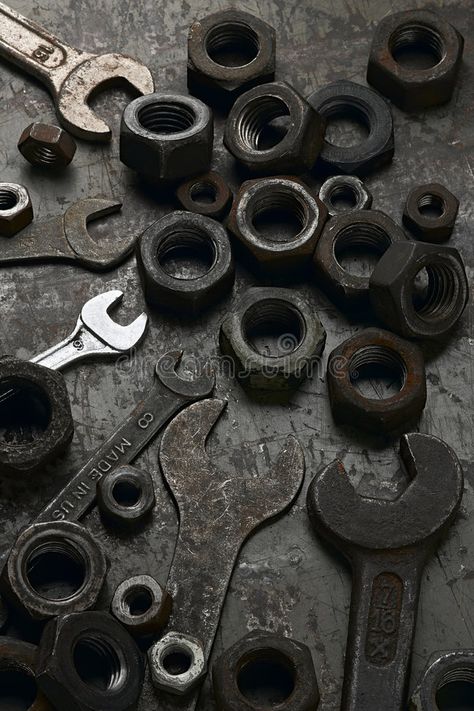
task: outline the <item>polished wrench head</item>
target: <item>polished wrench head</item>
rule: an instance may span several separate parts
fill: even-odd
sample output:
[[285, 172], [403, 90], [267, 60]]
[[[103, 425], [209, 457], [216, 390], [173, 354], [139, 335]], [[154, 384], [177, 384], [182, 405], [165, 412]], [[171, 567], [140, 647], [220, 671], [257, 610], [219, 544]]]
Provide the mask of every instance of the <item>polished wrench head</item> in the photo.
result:
[[127, 326], [123, 326], [112, 320], [108, 313], [109, 308], [121, 302], [124, 293], [119, 290], [110, 290], [94, 297], [85, 303], [81, 311], [80, 320], [87, 330], [110, 347], [119, 353], [128, 351], [139, 343], [145, 333], [148, 321], [147, 313], [143, 313]]

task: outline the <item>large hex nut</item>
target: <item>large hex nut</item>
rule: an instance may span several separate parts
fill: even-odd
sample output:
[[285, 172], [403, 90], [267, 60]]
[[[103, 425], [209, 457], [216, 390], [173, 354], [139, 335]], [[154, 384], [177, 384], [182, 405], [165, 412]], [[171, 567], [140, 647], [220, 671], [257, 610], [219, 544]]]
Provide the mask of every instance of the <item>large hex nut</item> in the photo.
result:
[[[0, 637], [0, 676], [2, 676], [2, 696], [9, 696], [9, 688], [4, 688], [3, 684], [8, 687], [8, 674], [19, 674], [26, 693], [30, 692], [34, 699], [28, 707], [28, 711], [53, 711], [52, 707], [42, 692], [38, 689], [36, 684], [37, 658], [38, 648], [33, 645], [20, 640], [9, 637]], [[19, 691], [15, 688], [11, 688], [12, 696]]]
[[[252, 171], [263, 173], [280, 173], [299, 174], [313, 167], [322, 147], [325, 127], [323, 119], [294, 88], [283, 82], [275, 82], [255, 87], [238, 98], [230, 111], [225, 130], [224, 143], [235, 159]], [[288, 116], [288, 130], [278, 142], [271, 141], [272, 145], [267, 146], [264, 140], [268, 126], [271, 122]]]
[[337, 118], [353, 118], [367, 127], [368, 134], [366, 139], [354, 145], [344, 146], [334, 144], [325, 139], [320, 153], [320, 161], [330, 172], [359, 175], [366, 175], [392, 160], [394, 153], [394, 134], [392, 113], [389, 105], [384, 99], [371, 89], [347, 80], [339, 80], [314, 91], [307, 99], [311, 106], [327, 121]]
[[[207, 672], [207, 666], [204, 651], [202, 645], [198, 640], [191, 636], [175, 632], [168, 632], [165, 636], [156, 642], [149, 650], [148, 657], [150, 671], [153, 684], [156, 688], [178, 696], [186, 695], [202, 681]], [[174, 668], [173, 663], [173, 659], [186, 660], [184, 665]]]
[[[45, 627], [39, 648], [37, 671], [37, 682], [56, 709], [73, 711], [135, 711], [144, 681], [144, 659], [134, 640], [128, 633], [111, 615], [101, 612], [84, 612], [64, 615], [49, 622]], [[93, 683], [101, 676], [103, 683]]]
[[[320, 698], [319, 690], [311, 653], [306, 645], [279, 635], [260, 632], [252, 632], [243, 638], [226, 651], [216, 662], [213, 668], [213, 684], [218, 711], [260, 711], [264, 708], [276, 708], [289, 711], [316, 711]], [[278, 698], [272, 699], [268, 707], [259, 700], [254, 702], [246, 693], [247, 679], [257, 680], [264, 687], [273, 683], [280, 691]]]
[[[220, 347], [223, 354], [230, 357], [233, 363], [235, 375], [242, 385], [251, 389], [276, 391], [293, 389], [309, 376], [325, 345], [326, 332], [314, 310], [294, 290], [269, 287], [248, 289], [222, 323], [220, 331]], [[279, 334], [277, 353], [263, 353], [251, 340], [263, 333]]]
[[454, 229], [459, 207], [459, 201], [447, 188], [439, 184], [432, 183], [419, 186], [410, 191], [406, 203], [403, 216], [403, 222], [416, 238], [422, 241], [433, 243], [441, 243], [450, 237]]
[[134, 636], [142, 636], [155, 635], [164, 628], [170, 617], [172, 606], [172, 599], [169, 593], [155, 579], [148, 575], [138, 575], [123, 581], [117, 588], [113, 596], [111, 604], [111, 614]]
[[[88, 610], [96, 604], [105, 581], [108, 567], [107, 559], [93, 537], [83, 526], [67, 521], [51, 523], [34, 523], [20, 533], [12, 548], [0, 577], [0, 586], [2, 593], [19, 611], [36, 621], [44, 621], [60, 614]], [[62, 598], [55, 589], [51, 594], [43, 591], [42, 586], [50, 582], [52, 569], [56, 576], [54, 580], [58, 589], [61, 587], [62, 575], [69, 583], [72, 578], [77, 585], [73, 593], [69, 590]]]
[[31, 362], [23, 361], [9, 356], [5, 356], [0, 359], [0, 425], [6, 431], [0, 443], [0, 471], [8, 472], [23, 471], [34, 471], [63, 452], [73, 437], [73, 422], [69, 399], [63, 375], [61, 373]]
[[73, 138], [63, 129], [57, 126], [40, 123], [32, 123], [23, 130], [18, 143], [19, 152], [33, 165], [51, 168], [63, 168], [70, 164], [75, 154], [77, 146]]
[[[370, 297], [374, 310], [383, 323], [400, 335], [417, 338], [435, 338], [444, 334], [452, 328], [461, 317], [469, 298], [469, 286], [463, 260], [458, 250], [452, 247], [408, 241], [390, 247], [377, 264], [370, 279]], [[426, 283], [417, 288], [417, 278], [426, 276]]]
[[100, 511], [104, 518], [112, 524], [129, 528], [135, 526], [148, 518], [155, 505], [155, 497], [153, 481], [149, 473], [128, 465], [124, 465], [111, 470], [100, 479], [97, 485], [97, 503]]
[[474, 649], [464, 649], [440, 652], [432, 655], [423, 673], [419, 684], [414, 691], [409, 706], [410, 711], [433, 711], [440, 708], [448, 708], [452, 699], [452, 686], [464, 683], [472, 688], [470, 694], [468, 707], [472, 700], [474, 691]]
[[[369, 83], [404, 111], [416, 111], [449, 101], [453, 93], [461, 65], [464, 43], [462, 35], [451, 25], [436, 13], [429, 10], [410, 10], [389, 15], [382, 19], [375, 32], [368, 64], [367, 79]], [[415, 50], [419, 48], [432, 57], [428, 67], [414, 68], [403, 63], [403, 54], [408, 50]]]
[[27, 189], [21, 185], [12, 183], [0, 183], [0, 236], [11, 237], [31, 223], [33, 219], [33, 210], [29, 193]]
[[226, 180], [219, 174], [213, 171], [212, 171], [190, 179], [181, 184], [177, 190], [176, 195], [183, 209], [215, 219], [220, 220], [227, 214], [231, 205], [233, 198], [233, 194]]
[[174, 181], [207, 171], [211, 164], [214, 132], [212, 111], [203, 102], [193, 97], [177, 94], [155, 93], [137, 98], [126, 107], [122, 117], [120, 141], [120, 158], [123, 163], [151, 181]]
[[332, 217], [357, 210], [368, 210], [371, 208], [373, 199], [372, 194], [365, 184], [357, 176], [343, 175], [329, 177], [320, 188], [319, 197], [321, 201], [326, 207], [330, 216]]
[[[349, 338], [333, 350], [329, 357], [327, 367], [327, 382], [332, 413], [336, 423], [347, 424], [377, 432], [389, 432], [403, 426], [407, 427], [420, 416], [426, 402], [426, 379], [423, 355], [418, 346], [382, 329], [366, 329]], [[368, 397], [357, 389], [357, 382], [367, 368], [381, 367], [400, 380], [401, 388], [396, 394], [386, 398]]]
[[239, 10], [229, 9], [212, 14], [194, 22], [190, 28], [188, 40], [188, 87], [192, 93], [202, 96], [207, 103], [218, 103], [225, 107], [231, 106], [239, 95], [256, 85], [272, 81], [275, 73], [275, 56], [276, 34], [272, 27], [255, 16]]

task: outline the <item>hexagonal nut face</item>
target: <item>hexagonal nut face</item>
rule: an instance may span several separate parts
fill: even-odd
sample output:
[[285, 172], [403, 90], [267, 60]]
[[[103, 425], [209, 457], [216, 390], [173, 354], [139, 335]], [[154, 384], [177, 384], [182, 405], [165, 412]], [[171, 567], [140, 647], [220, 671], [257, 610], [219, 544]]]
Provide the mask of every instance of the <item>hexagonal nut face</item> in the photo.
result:
[[326, 207], [331, 217], [358, 210], [369, 210], [372, 205], [373, 198], [372, 194], [365, 184], [357, 176], [344, 175], [329, 177], [320, 188], [319, 197], [322, 202]]
[[[375, 32], [368, 63], [367, 78], [369, 83], [404, 111], [416, 111], [449, 101], [454, 91], [462, 60], [464, 40], [461, 34], [438, 14], [428, 10], [410, 10], [389, 15], [380, 22]], [[421, 51], [421, 59], [426, 60], [416, 68], [403, 59], [407, 52], [417, 51]]]
[[191, 92], [200, 96], [208, 103], [217, 103], [225, 108], [231, 106], [239, 95], [256, 85], [273, 81], [275, 72], [276, 38], [275, 30], [265, 22], [250, 14], [239, 10], [231, 9], [214, 13], [194, 22], [190, 28], [188, 39], [188, 87]]
[[[22, 679], [27, 679], [31, 682], [36, 682], [37, 659], [38, 647], [20, 640], [5, 636], [0, 639], [0, 671], [7, 676], [10, 672], [12, 675], [18, 673]], [[42, 692], [38, 689], [34, 699], [28, 707], [28, 711], [53, 711], [52, 707]]]
[[[254, 689], [255, 681], [261, 679], [265, 689], [274, 688], [279, 690], [278, 707], [291, 709], [291, 711], [315, 711], [319, 705], [320, 696], [311, 653], [307, 646], [279, 635], [260, 632], [253, 632], [246, 636], [226, 651], [216, 662], [213, 669], [213, 682], [218, 711], [256, 711], [268, 706], [259, 700], [257, 704], [247, 696], [246, 691], [249, 687]], [[274, 706], [273, 699], [269, 699], [269, 703]]]
[[62, 128], [52, 125], [40, 123], [33, 123], [24, 129], [20, 137], [18, 144], [19, 152], [33, 165], [51, 168], [63, 168], [70, 164], [75, 154], [77, 146], [73, 138]]
[[207, 666], [204, 651], [201, 643], [191, 636], [175, 632], [168, 632], [165, 636], [154, 644], [148, 652], [149, 667], [153, 684], [158, 689], [180, 696], [184, 696], [197, 686], [207, 673]]
[[405, 225], [417, 239], [432, 243], [442, 242], [450, 237], [454, 229], [459, 207], [459, 200], [446, 188], [439, 184], [432, 183], [415, 187], [408, 195], [403, 215], [403, 221]]
[[186, 181], [180, 185], [176, 192], [176, 195], [183, 209], [215, 219], [220, 220], [227, 214], [232, 203], [233, 198], [233, 194], [226, 180], [219, 174], [213, 171], [209, 171], [208, 173], [202, 174]]
[[0, 183], [0, 235], [6, 237], [11, 237], [31, 223], [33, 219], [33, 210], [29, 193], [27, 189], [22, 185], [11, 183]]
[[136, 526], [148, 518], [155, 505], [155, 496], [153, 482], [149, 473], [128, 465], [124, 465], [110, 471], [101, 478], [97, 485], [97, 502], [100, 512], [107, 521], [118, 526], [131, 527]]
[[208, 106], [194, 97], [176, 94], [167, 94], [162, 92], [138, 97], [126, 107], [122, 117], [120, 141], [120, 158], [123, 163], [148, 179], [153, 181], [157, 180], [174, 181], [207, 171], [210, 166], [212, 155], [214, 130], [212, 113]]
[[438, 652], [432, 655], [421, 677], [420, 683], [413, 693], [409, 707], [409, 711], [430, 711], [434, 709], [447, 707], [452, 697], [452, 685], [465, 683], [474, 689], [474, 649], [457, 650]]
[[168, 592], [153, 578], [148, 575], [138, 575], [123, 581], [117, 588], [111, 601], [111, 614], [134, 636], [140, 636], [155, 635], [164, 628], [170, 617], [172, 606], [172, 599]]
[[[299, 174], [313, 167], [323, 144], [325, 124], [322, 118], [294, 88], [284, 82], [274, 82], [253, 88], [238, 98], [232, 107], [225, 128], [224, 143], [234, 158], [250, 170], [259, 173], [280, 173]], [[288, 129], [282, 134], [278, 131], [269, 135], [268, 126], [277, 119], [288, 119]]]
[[[241, 187], [234, 202], [227, 225], [250, 258], [250, 264], [260, 273], [288, 278], [292, 276], [300, 277], [302, 271], [308, 266], [327, 217], [327, 210], [320, 200], [312, 195], [303, 183], [293, 177], [281, 176], [245, 182]], [[269, 217], [271, 222], [266, 227], [266, 221]], [[292, 229], [289, 235], [287, 224]]]

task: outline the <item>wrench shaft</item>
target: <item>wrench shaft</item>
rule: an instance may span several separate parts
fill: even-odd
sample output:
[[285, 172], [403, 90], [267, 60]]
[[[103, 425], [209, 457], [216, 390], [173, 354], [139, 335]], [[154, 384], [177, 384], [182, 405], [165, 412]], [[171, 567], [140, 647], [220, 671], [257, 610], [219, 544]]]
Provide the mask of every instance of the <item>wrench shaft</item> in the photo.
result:
[[116, 353], [117, 351], [108, 346], [97, 338], [83, 326], [80, 318], [72, 334], [62, 341], [41, 354], [32, 359], [30, 361], [54, 370], [62, 369], [76, 361], [83, 360], [87, 358], [98, 354], [102, 355], [108, 353]]

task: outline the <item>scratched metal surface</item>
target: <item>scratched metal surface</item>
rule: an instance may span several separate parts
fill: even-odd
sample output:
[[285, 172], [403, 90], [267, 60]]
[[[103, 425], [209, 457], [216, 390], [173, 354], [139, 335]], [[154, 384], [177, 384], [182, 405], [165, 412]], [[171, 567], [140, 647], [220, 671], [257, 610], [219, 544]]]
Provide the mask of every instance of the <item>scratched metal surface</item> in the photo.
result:
[[[350, 576], [346, 566], [314, 537], [306, 517], [304, 491], [289, 515], [256, 534], [245, 547], [235, 572], [214, 651], [219, 652], [246, 631], [260, 627], [294, 636], [310, 645], [322, 689], [322, 711], [337, 710], [340, 694], [350, 592]], [[413, 664], [414, 681], [432, 651], [473, 645], [474, 541], [472, 343], [468, 312], [448, 341], [427, 347], [428, 402], [418, 430], [440, 436], [455, 449], [465, 468], [466, 488], [461, 516], [424, 575]], [[17, 533], [93, 451], [149, 387], [154, 359], [171, 347], [184, 346], [189, 353], [216, 355], [218, 326], [233, 298], [256, 279], [239, 267], [234, 295], [191, 324], [153, 313], [150, 333], [127, 368], [100, 361], [74, 367], [65, 373], [75, 420], [75, 437], [66, 457], [34, 477], [0, 480], [0, 547], [5, 551]], [[210, 448], [219, 465], [231, 471], [246, 469], [264, 474], [287, 434], [295, 432], [306, 449], [307, 483], [320, 466], [340, 456], [360, 492], [392, 497], [406, 484], [396, 456], [397, 440], [364, 435], [353, 429], [333, 425], [326, 395], [323, 370], [297, 391], [286, 406], [252, 401], [236, 383], [219, 374], [216, 394], [229, 400], [228, 410], [211, 439]], [[41, 86], [2, 61], [0, 65], [0, 163], [2, 180], [23, 182], [30, 189], [37, 218], [60, 213], [77, 198], [105, 194], [124, 199], [123, 216], [111, 218], [93, 231], [104, 240], [139, 232], [172, 206], [165, 191], [148, 192], [118, 160], [117, 130], [126, 95], [116, 91], [99, 97], [94, 105], [114, 126], [113, 144], [102, 147], [81, 143], [72, 166], [61, 177], [34, 170], [20, 156], [15, 145], [21, 129], [32, 120], [54, 120], [52, 104]], [[472, 274], [473, 245], [474, 87], [474, 17], [471, 0], [441, 0], [431, 3], [464, 32], [466, 38], [465, 65], [452, 104], [410, 117], [394, 109], [397, 148], [393, 165], [367, 180], [375, 196], [373, 204], [399, 220], [404, 197], [412, 184], [440, 180], [461, 198], [461, 209], [452, 243], [461, 248]], [[137, 56], [152, 67], [158, 89], [186, 90], [186, 31], [193, 18], [225, 6], [223, 2], [143, 0], [139, 3], [109, 0], [51, 0], [47, 3], [17, 0], [12, 5], [74, 45], [92, 51], [123, 51]], [[396, 8], [423, 7], [424, 2], [377, 0], [301, 0], [297, 3], [280, 0], [248, 0], [243, 8], [268, 20], [278, 32], [278, 77], [289, 81], [304, 93], [331, 80], [346, 77], [363, 83], [369, 43], [376, 20]], [[127, 293], [120, 318], [129, 319], [144, 307], [134, 256], [116, 270], [101, 276], [60, 264], [0, 269], [0, 351], [28, 358], [62, 338], [72, 328], [83, 301], [102, 290], [119, 287]], [[115, 585], [128, 575], [147, 572], [165, 582], [177, 530], [175, 510], [158, 471], [156, 441], [137, 462], [155, 474], [158, 504], [152, 521], [141, 533], [120, 539], [103, 527], [95, 510], [85, 522], [102, 541], [112, 561], [103, 607], [107, 606]], [[348, 322], [311, 283], [295, 286], [315, 305], [328, 332], [326, 353], [363, 325]], [[218, 121], [214, 163], [237, 185], [237, 176], [222, 144], [222, 120]], [[157, 707], [156, 696], [147, 682], [139, 711]], [[208, 687], [203, 692], [201, 709], [214, 709]]]

